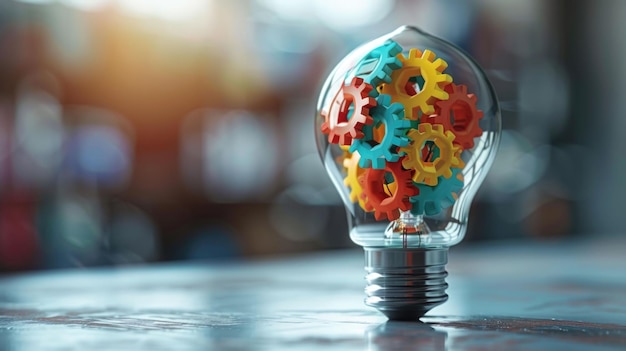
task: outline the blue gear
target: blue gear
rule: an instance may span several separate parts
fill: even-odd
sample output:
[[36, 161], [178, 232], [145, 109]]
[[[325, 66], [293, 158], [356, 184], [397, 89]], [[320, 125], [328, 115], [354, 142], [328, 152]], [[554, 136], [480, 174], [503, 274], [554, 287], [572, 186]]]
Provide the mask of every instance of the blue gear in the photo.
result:
[[[404, 108], [402, 104], [396, 103], [391, 103], [391, 96], [382, 94], [377, 97], [377, 106], [370, 109], [370, 114], [374, 121], [372, 125], [364, 125], [362, 130], [364, 137], [360, 139], [354, 139], [349, 150], [351, 152], [357, 152], [360, 154], [359, 167], [364, 168], [384, 169], [387, 162], [395, 162], [399, 160], [400, 156], [397, 151], [397, 148], [407, 146], [410, 140], [406, 134], [411, 125], [411, 121], [404, 119]], [[374, 129], [380, 126], [384, 123], [385, 133], [379, 143], [374, 141]]]
[[464, 184], [460, 168], [452, 168], [452, 177], [448, 178], [440, 176], [436, 186], [429, 186], [425, 184], [414, 183], [419, 189], [419, 194], [410, 198], [412, 205], [410, 212], [414, 215], [424, 215], [431, 216], [436, 215], [445, 209], [453, 205], [457, 201], [453, 194], [457, 195], [462, 189]]
[[383, 83], [391, 83], [391, 72], [402, 67], [401, 61], [395, 56], [402, 52], [402, 48], [399, 44], [392, 40], [387, 40], [383, 45], [376, 48], [371, 51], [362, 59], [358, 62], [353, 71], [355, 76], [363, 78], [365, 82], [371, 85], [375, 88], [370, 92], [370, 96], [375, 97], [379, 94], [376, 87]]

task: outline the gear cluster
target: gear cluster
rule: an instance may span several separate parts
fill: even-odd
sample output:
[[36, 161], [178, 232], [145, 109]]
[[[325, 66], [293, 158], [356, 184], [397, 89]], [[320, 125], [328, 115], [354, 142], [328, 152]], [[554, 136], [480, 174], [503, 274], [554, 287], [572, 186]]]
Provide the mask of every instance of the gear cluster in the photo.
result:
[[346, 174], [344, 183], [350, 190], [349, 198], [367, 212], [372, 212], [377, 220], [396, 220], [402, 211], [410, 211], [413, 215], [435, 216], [454, 204], [464, 185], [462, 170], [464, 163], [461, 157], [462, 152], [473, 148], [477, 137], [483, 135], [479, 123], [484, 113], [477, 108], [477, 96], [468, 92], [467, 86], [453, 83], [453, 77], [445, 72], [449, 64], [430, 49], [412, 48], [406, 51], [395, 41], [387, 40], [384, 44], [372, 50], [359, 61], [349, 73], [353, 77], [336, 92], [328, 108], [322, 112], [323, 122], [320, 130], [328, 136], [328, 141], [341, 147], [343, 154], [339, 161], [343, 166]]

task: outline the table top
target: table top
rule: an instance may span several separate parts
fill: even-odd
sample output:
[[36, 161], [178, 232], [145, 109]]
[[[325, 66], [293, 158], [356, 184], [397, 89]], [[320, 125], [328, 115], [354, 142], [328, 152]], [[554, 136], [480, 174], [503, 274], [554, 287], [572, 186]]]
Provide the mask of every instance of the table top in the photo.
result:
[[207, 262], [47, 272], [0, 278], [0, 350], [292, 350], [509, 350], [626, 350], [626, 241], [604, 241], [533, 243], [511, 242], [451, 248], [448, 265], [449, 301], [431, 311], [419, 322], [387, 322], [383, 315], [363, 304], [364, 273], [362, 251], [355, 250], [320, 253], [278, 259], [219, 264]]

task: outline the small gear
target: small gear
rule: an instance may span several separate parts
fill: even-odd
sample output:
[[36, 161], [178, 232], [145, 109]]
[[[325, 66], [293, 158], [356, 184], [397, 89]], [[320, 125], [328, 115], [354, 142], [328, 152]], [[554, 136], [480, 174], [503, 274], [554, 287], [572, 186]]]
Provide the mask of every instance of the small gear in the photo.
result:
[[451, 178], [446, 178], [440, 175], [437, 186], [430, 186], [423, 184], [415, 184], [419, 189], [419, 195], [411, 197], [410, 201], [412, 205], [411, 213], [415, 215], [426, 215], [431, 216], [439, 214], [443, 210], [451, 206], [456, 202], [459, 193], [462, 189], [464, 184], [463, 176], [460, 168], [453, 168]]
[[[392, 72], [391, 77], [391, 83], [384, 84], [381, 89], [381, 93], [392, 95], [392, 101], [401, 103], [405, 106], [407, 118], [415, 120], [419, 119], [419, 111], [423, 114], [430, 115], [435, 111], [433, 105], [436, 100], [444, 100], [448, 99], [448, 93], [443, 88], [448, 84], [452, 82], [452, 76], [442, 73], [447, 67], [447, 62], [440, 58], [435, 60], [435, 55], [432, 51], [428, 50], [421, 51], [415, 48], [410, 50], [407, 57], [401, 54], [398, 55], [402, 67]], [[411, 79], [417, 76], [421, 76], [424, 81], [420, 91], [413, 89], [406, 89]]]
[[[408, 133], [409, 138], [412, 140], [408, 146], [400, 148], [399, 152], [404, 152], [407, 156], [401, 160], [404, 168], [414, 170], [413, 181], [417, 183], [423, 183], [432, 186], [437, 185], [438, 181], [438, 177], [450, 178], [452, 174], [451, 168], [463, 168], [464, 164], [460, 157], [461, 151], [460, 146], [453, 144], [454, 134], [450, 131], [444, 131], [442, 125], [434, 125], [427, 123], [420, 123], [417, 129], [411, 129]], [[431, 150], [425, 160], [422, 152], [424, 147], [429, 147]], [[438, 157], [433, 157], [438, 151], [439, 153]], [[436, 147], [436, 151], [431, 149]]]
[[473, 94], [468, 94], [466, 85], [461, 85], [450, 84], [445, 87], [445, 91], [449, 94], [448, 100], [442, 100], [435, 103], [435, 114], [430, 116], [426, 115], [422, 115], [421, 121], [425, 123], [440, 124], [444, 126], [444, 130], [451, 130], [455, 135], [454, 143], [459, 145], [464, 149], [470, 149], [474, 147], [474, 138], [478, 137], [482, 134], [482, 130], [479, 125], [479, 121], [483, 116], [483, 112], [476, 107], [477, 97]]
[[[359, 180], [363, 190], [361, 197], [365, 202], [365, 210], [369, 212], [373, 211], [377, 221], [386, 218], [391, 221], [400, 217], [400, 211], [408, 211], [411, 207], [409, 198], [419, 194], [419, 189], [412, 184], [411, 177], [411, 172], [402, 168], [400, 162], [386, 163], [385, 169], [375, 169], [371, 168], [367, 169]], [[385, 190], [386, 181], [385, 177], [388, 172], [394, 179], [395, 189], [389, 196]]]
[[[363, 59], [358, 62], [353, 71], [355, 76], [363, 78], [366, 82], [374, 87], [378, 86], [384, 82], [389, 83], [391, 82], [391, 71], [401, 68], [401, 61], [395, 56], [402, 52], [402, 48], [399, 44], [392, 40], [387, 40], [384, 44], [370, 51]], [[377, 96], [379, 92], [375, 89], [370, 92], [370, 96]]]
[[362, 131], [365, 134], [363, 138], [354, 140], [349, 150], [351, 152], [358, 152], [360, 155], [359, 167], [364, 168], [371, 167], [375, 169], [383, 169], [386, 162], [395, 162], [399, 160], [400, 156], [397, 152], [397, 148], [408, 145], [409, 140], [406, 134], [411, 126], [411, 121], [404, 119], [404, 107], [398, 103], [391, 103], [391, 96], [382, 94], [377, 99], [377, 106], [371, 109], [370, 112], [374, 122], [371, 124], [363, 126]]
[[349, 197], [352, 202], [358, 202], [361, 208], [365, 210], [366, 209], [365, 200], [359, 196], [364, 192], [358, 179], [364, 174], [365, 169], [359, 167], [359, 162], [360, 156], [358, 152], [353, 152], [350, 157], [344, 158], [343, 165], [346, 170], [347, 174], [344, 180], [344, 184], [350, 188], [350, 192]]
[[376, 100], [368, 95], [373, 88], [372, 86], [364, 82], [363, 78], [354, 77], [350, 83], [343, 86], [332, 101], [328, 112], [322, 110], [322, 116], [325, 120], [322, 124], [321, 129], [324, 134], [328, 134], [328, 141], [333, 144], [350, 145], [353, 139], [358, 139], [364, 136], [362, 129], [363, 125], [372, 124], [373, 120], [369, 113], [370, 108], [376, 106]]

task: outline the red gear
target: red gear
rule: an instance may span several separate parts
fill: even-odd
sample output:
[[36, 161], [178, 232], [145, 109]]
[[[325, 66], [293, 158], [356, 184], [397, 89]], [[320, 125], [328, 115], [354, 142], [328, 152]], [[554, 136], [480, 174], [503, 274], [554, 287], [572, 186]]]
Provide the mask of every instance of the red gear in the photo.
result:
[[[406, 211], [411, 208], [410, 197], [415, 196], [419, 194], [419, 189], [413, 185], [411, 177], [411, 171], [403, 169], [400, 162], [387, 162], [384, 169], [379, 169], [367, 168], [359, 179], [363, 190], [360, 196], [365, 202], [365, 209], [368, 213], [374, 211], [375, 220], [381, 220], [384, 216], [390, 221], [397, 219], [400, 215], [400, 211]], [[390, 196], [385, 190], [385, 175], [387, 172], [392, 174], [394, 179], [395, 189], [390, 189]]]
[[[442, 100], [435, 103], [436, 110], [434, 114], [429, 116], [423, 115], [421, 119], [422, 123], [438, 124], [443, 125], [444, 131], [451, 130], [455, 135], [454, 144], [460, 145], [464, 149], [471, 149], [474, 145], [474, 138], [482, 135], [482, 130], [479, 125], [479, 121], [483, 116], [483, 112], [476, 107], [477, 97], [473, 94], [467, 94], [467, 86], [451, 83], [443, 89], [449, 94], [448, 100]], [[453, 122], [450, 114], [453, 114]]]
[[[362, 126], [374, 123], [369, 113], [370, 108], [376, 106], [376, 102], [375, 98], [368, 96], [374, 87], [364, 82], [363, 78], [354, 77], [350, 83], [343, 86], [339, 91], [332, 101], [328, 112], [321, 111], [324, 119], [321, 129], [324, 134], [328, 134], [328, 141], [333, 144], [350, 145], [353, 139], [358, 139], [363, 138]], [[352, 116], [348, 117], [351, 104], [354, 106]]]
[[415, 95], [419, 92], [415, 89], [415, 83], [409, 80], [409, 81], [406, 82], [405, 89], [406, 93], [411, 96]]

